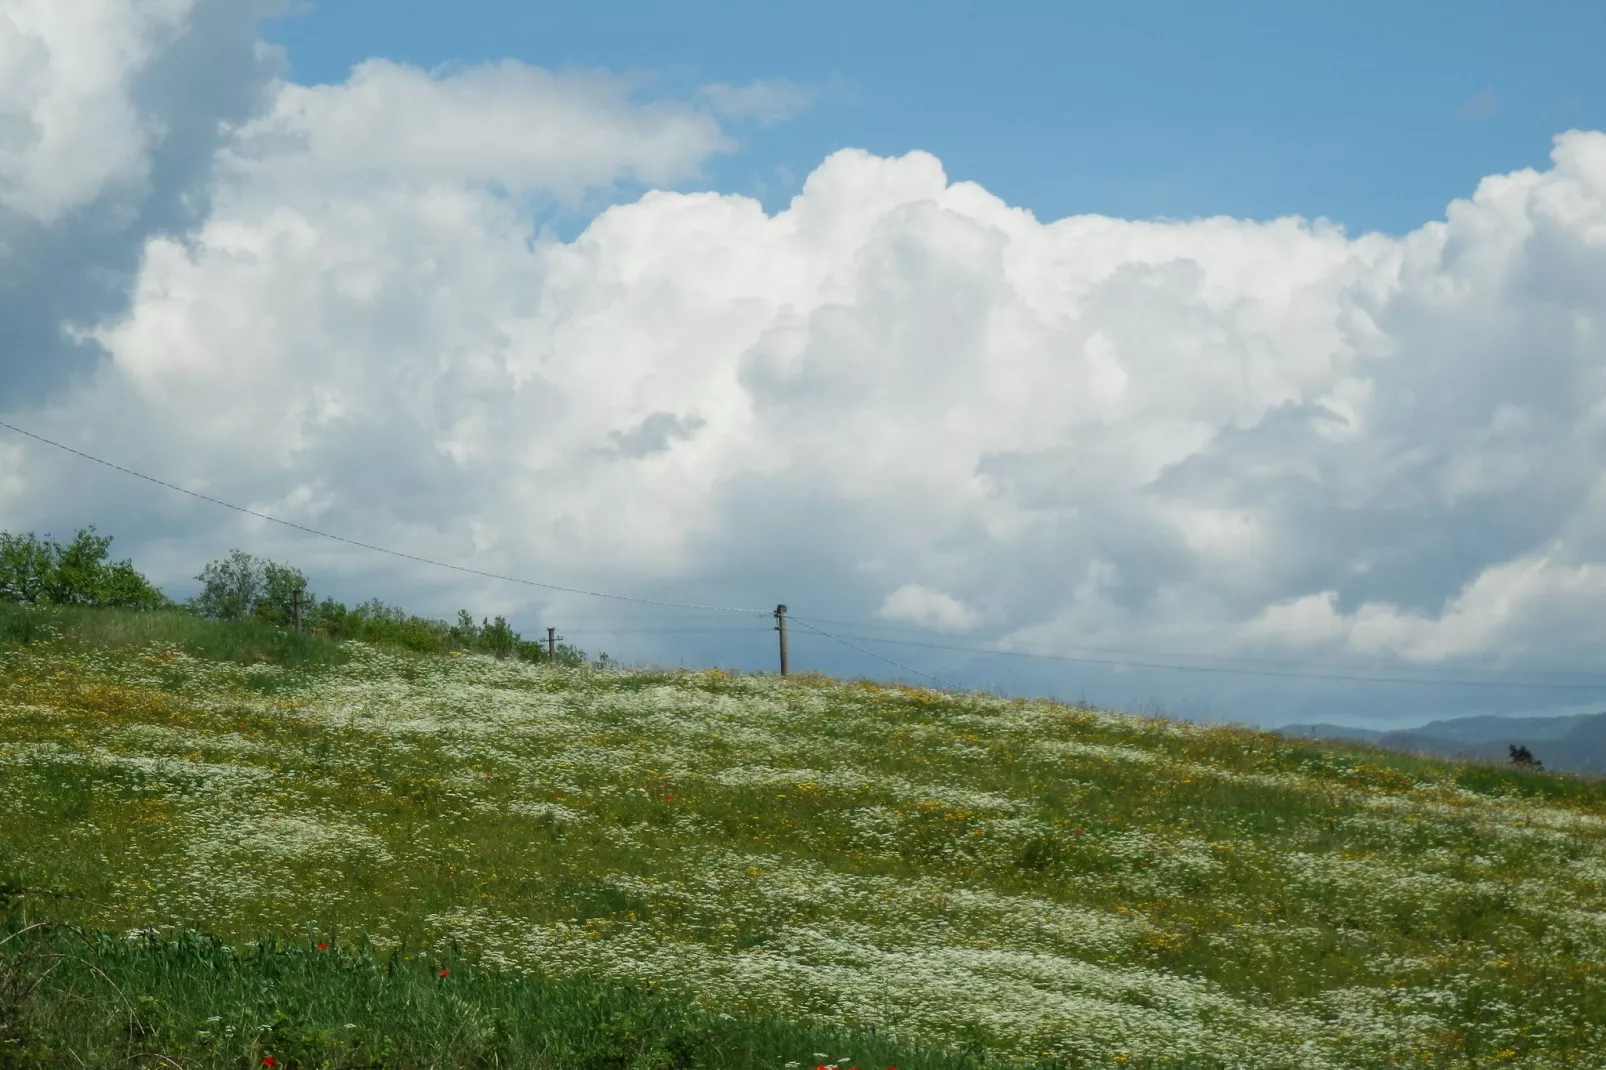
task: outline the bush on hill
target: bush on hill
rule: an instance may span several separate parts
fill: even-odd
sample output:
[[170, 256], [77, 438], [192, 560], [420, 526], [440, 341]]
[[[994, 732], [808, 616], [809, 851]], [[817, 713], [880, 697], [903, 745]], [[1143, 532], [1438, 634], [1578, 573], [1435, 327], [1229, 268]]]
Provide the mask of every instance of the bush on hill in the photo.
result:
[[[468, 610], [460, 610], [455, 623], [420, 617], [375, 598], [351, 608], [332, 598], [316, 599], [301, 569], [235, 549], [226, 557], [207, 563], [196, 577], [203, 589], [186, 603], [174, 603], [126, 560], [107, 563], [112, 537], [98, 535], [92, 525], [65, 545], [46, 537], [0, 532], [0, 641], [29, 642], [64, 634], [101, 645], [141, 644], [159, 640], [175, 642], [219, 660], [307, 665], [341, 660], [331, 647], [345, 639], [427, 653], [472, 652], [533, 662], [548, 661], [547, 644], [522, 638], [502, 615], [476, 622]], [[585, 651], [560, 642], [552, 652], [557, 663], [573, 666], [585, 663]], [[141, 611], [142, 620], [125, 614], [90, 616], [70, 610], [87, 608]], [[331, 649], [319, 650], [319, 638]], [[25, 610], [6, 609], [7, 602]]]

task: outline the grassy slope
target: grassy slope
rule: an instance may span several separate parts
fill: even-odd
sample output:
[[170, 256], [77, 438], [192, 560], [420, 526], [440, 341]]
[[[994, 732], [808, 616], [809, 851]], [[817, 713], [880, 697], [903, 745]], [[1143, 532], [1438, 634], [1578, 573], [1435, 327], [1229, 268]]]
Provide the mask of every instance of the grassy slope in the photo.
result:
[[202, 659], [155, 641], [122, 650], [109, 623], [97, 643], [41, 642], [0, 652], [0, 848], [17, 879], [97, 901], [71, 904], [82, 923], [104, 930], [190, 926], [244, 941], [270, 930], [352, 947], [360, 934], [416, 963], [447, 952], [526, 985], [574, 975], [653, 990], [652, 1005], [770, 1038], [744, 1050], [754, 1066], [819, 1061], [806, 1040], [810, 1028], [892, 1031], [896, 1044], [943, 1044], [1016, 1060], [1045, 1056], [1074, 1065], [1285, 1066], [1599, 1066], [1606, 1047], [1606, 784], [1028, 702], [816, 679], [552, 669], [482, 659], [403, 656], [355, 646], [290, 654], [303, 668]]
[[140, 611], [83, 607], [36, 608], [0, 602], [0, 647], [30, 644], [62, 637], [89, 648], [118, 649], [156, 644], [163, 649], [180, 649], [199, 659], [247, 665], [263, 664], [288, 669], [317, 669], [349, 661], [349, 654], [338, 644], [255, 620], [226, 623], [207, 620], [180, 609]]
[[870, 1035], [756, 1018], [734, 1019], [697, 1010], [645, 987], [486, 972], [452, 953], [425, 958], [378, 954], [365, 943], [344, 947], [263, 939], [241, 949], [200, 934], [117, 936], [87, 933], [63, 926], [22, 931], [11, 943], [0, 982], [0, 1066], [28, 1070], [46, 1067], [157, 1065], [188, 1067], [378, 1068], [383, 1067], [504, 1067], [600, 1070], [775, 1066], [773, 1051], [848, 1051], [868, 1068], [892, 1065], [962, 1070], [975, 1064], [960, 1055], [917, 1049]]

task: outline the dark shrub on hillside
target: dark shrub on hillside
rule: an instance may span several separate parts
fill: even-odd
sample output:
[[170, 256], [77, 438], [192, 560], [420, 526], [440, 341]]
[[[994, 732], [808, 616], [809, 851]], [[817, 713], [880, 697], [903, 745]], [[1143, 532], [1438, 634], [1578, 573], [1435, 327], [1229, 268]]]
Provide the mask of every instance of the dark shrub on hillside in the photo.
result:
[[1510, 763], [1517, 766], [1537, 770], [1543, 770], [1543, 764], [1534, 757], [1529, 749], [1524, 745], [1512, 745], [1508, 747]]

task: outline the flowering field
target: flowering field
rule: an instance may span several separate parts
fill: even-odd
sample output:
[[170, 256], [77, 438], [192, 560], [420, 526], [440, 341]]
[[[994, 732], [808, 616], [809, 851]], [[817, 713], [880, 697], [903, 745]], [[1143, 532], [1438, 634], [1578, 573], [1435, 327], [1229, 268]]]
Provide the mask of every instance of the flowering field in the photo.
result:
[[[77, 918], [101, 929], [194, 927], [244, 941], [271, 930], [343, 945], [360, 933], [416, 953], [450, 946], [492, 971], [640, 982], [716, 1013], [830, 1023], [1029, 1061], [1049, 1056], [1073, 1065], [1292, 1067], [1606, 1065], [1606, 785], [1527, 771], [1465, 766], [1053, 704], [809, 678], [539, 667], [487, 658], [402, 656], [353, 645], [347, 663], [305, 670], [204, 661], [161, 646], [111, 650], [54, 642], [0, 648], [0, 849], [15, 880], [80, 895]], [[813, 1059], [813, 1053], [776, 1052], [774, 1065]]]

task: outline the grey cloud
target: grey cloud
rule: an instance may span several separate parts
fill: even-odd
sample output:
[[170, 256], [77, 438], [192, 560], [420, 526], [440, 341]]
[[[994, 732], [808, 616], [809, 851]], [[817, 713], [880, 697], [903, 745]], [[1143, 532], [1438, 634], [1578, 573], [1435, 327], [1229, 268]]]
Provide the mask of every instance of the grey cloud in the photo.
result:
[[700, 416], [679, 417], [671, 413], [659, 411], [651, 414], [633, 427], [625, 431], [611, 431], [608, 436], [614, 444], [604, 452], [622, 459], [638, 459], [667, 451], [675, 441], [688, 439], [706, 423]]
[[75, 341], [67, 328], [91, 326], [126, 309], [145, 243], [153, 234], [184, 234], [207, 216], [213, 155], [224, 135], [219, 124], [240, 122], [262, 109], [271, 79], [283, 69], [280, 57], [258, 45], [257, 23], [284, 8], [281, 0], [201, 0], [183, 33], [159, 52], [129, 85], [129, 100], [142, 121], [157, 130], [147, 163], [148, 180], [137, 188], [115, 184], [95, 200], [47, 224], [19, 210], [0, 207], [0, 363], [0, 409], [15, 409], [61, 393], [70, 382], [91, 372], [105, 354], [96, 343]]

